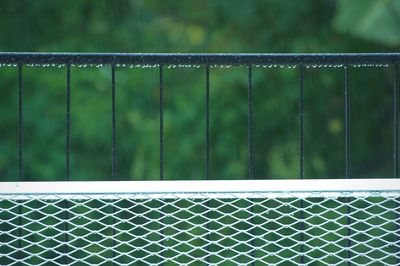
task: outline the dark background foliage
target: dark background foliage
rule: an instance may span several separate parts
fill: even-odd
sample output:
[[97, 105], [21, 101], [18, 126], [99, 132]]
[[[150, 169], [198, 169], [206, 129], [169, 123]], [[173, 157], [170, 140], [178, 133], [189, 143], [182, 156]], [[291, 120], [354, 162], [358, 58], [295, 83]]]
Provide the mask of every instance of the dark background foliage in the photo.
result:
[[[0, 51], [81, 52], [197, 52], [284, 53], [370, 52], [396, 52], [400, 44], [400, 5], [398, 1], [373, 0], [356, 2], [343, 0], [307, 1], [221, 1], [127, 1], [15, 1], [3, 0], [0, 9]], [[298, 115], [299, 69], [254, 68], [255, 178], [299, 178]], [[64, 180], [65, 152], [66, 67], [28, 67], [23, 68], [24, 82], [25, 180]], [[117, 91], [117, 114], [118, 180], [159, 179], [158, 68], [118, 68], [116, 73]], [[351, 126], [351, 177], [392, 177], [392, 67], [350, 68]], [[72, 68], [71, 82], [72, 180], [107, 180], [111, 178], [111, 74], [109, 67]], [[203, 179], [205, 174], [204, 68], [173, 68], [165, 70], [165, 179]], [[307, 178], [339, 178], [344, 176], [344, 72], [342, 68], [308, 68], [305, 75], [305, 174]], [[216, 179], [246, 178], [247, 156], [247, 93], [247, 76], [245, 67], [211, 69], [211, 178]], [[0, 176], [2, 180], [14, 180], [18, 179], [17, 126], [17, 68], [3, 66], [0, 70]]]

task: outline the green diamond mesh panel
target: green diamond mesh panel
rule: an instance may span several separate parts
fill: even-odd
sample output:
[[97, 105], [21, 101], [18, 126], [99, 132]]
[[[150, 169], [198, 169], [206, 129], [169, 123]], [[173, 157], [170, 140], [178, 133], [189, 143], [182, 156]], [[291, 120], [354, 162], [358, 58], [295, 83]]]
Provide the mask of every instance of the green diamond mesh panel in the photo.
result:
[[382, 192], [313, 192], [291, 193], [285, 192], [245, 193], [181, 193], [75, 194], [62, 195], [50, 194], [21, 195], [17, 194], [2, 195], [0, 199], [0, 264], [5, 265], [33, 264], [38, 265], [144, 265], [154, 264], [175, 265], [247, 265], [253, 262], [257, 265], [298, 265], [302, 262], [314, 265], [347, 265], [349, 261], [354, 265], [396, 265], [400, 247], [399, 192]]

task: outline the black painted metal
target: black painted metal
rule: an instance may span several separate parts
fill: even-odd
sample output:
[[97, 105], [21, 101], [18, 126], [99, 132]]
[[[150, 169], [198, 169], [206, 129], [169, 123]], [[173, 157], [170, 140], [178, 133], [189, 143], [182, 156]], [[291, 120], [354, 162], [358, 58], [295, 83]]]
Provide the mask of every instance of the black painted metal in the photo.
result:
[[160, 122], [160, 137], [159, 135], [160, 141], [160, 180], [164, 180], [164, 166], [163, 168], [164, 162], [164, 99], [163, 92], [164, 88], [163, 67], [164, 66], [160, 65], [159, 70], [159, 80], [160, 84], [159, 85], [159, 112], [160, 112], [159, 116]]
[[345, 106], [345, 176], [346, 178], [350, 178], [350, 101], [348, 84], [349, 82], [349, 75], [348, 73], [349, 71], [347, 66], [345, 66], [344, 71], [344, 77], [345, 81], [344, 86]]
[[[299, 147], [299, 158], [300, 156], [299, 163], [299, 173], [300, 179], [304, 179], [304, 66], [300, 66], [299, 81], [300, 82], [299, 89]], [[303, 208], [304, 210], [304, 203], [301, 199], [300, 204], [301, 213], [300, 211], [300, 221], [301, 219], [300, 228], [301, 231], [300, 238], [301, 243], [300, 248], [301, 255], [300, 258], [300, 264], [304, 264], [305, 260], [304, 255], [304, 243], [303, 245], [304, 239], [304, 213]]]
[[208, 64], [206, 67], [206, 79], [205, 98], [206, 105], [205, 109], [206, 113], [205, 115], [206, 119], [206, 147], [206, 164], [205, 175], [207, 180], [210, 179], [210, 67]]
[[[70, 177], [70, 110], [70, 85], [71, 71], [70, 64], [67, 64], [66, 68], [66, 169], [64, 181], [69, 181]], [[69, 238], [67, 233], [65, 233], [64, 236], [64, 244], [65, 242], [64, 250], [64, 254], [68, 254], [69, 247], [68, 246]], [[69, 207], [69, 204], [67, 200], [64, 203], [64, 210], [65, 208], [64, 217], [65, 221], [68, 221], [69, 217], [68, 211]], [[65, 222], [64, 227], [64, 232], [68, 232], [69, 228], [68, 222]], [[64, 259], [64, 264], [69, 264], [68, 259], [66, 256]]]
[[[347, 179], [351, 178], [350, 175], [350, 106], [349, 83], [349, 71], [348, 66], [344, 66], [344, 86], [345, 108], [345, 178]], [[350, 250], [352, 243], [351, 239], [352, 231], [350, 225], [352, 222], [350, 217], [351, 209], [351, 198], [347, 198], [347, 203], [348, 205], [346, 211], [347, 215], [346, 224], [348, 228], [347, 233], [348, 237], [347, 244], [348, 249], [347, 254], [347, 258], [350, 260], [352, 256], [352, 252]], [[351, 265], [350, 261], [348, 261], [347, 265]]]
[[300, 65], [300, 72], [299, 101], [299, 153], [300, 151], [299, 159], [300, 179], [304, 179], [304, 67]]
[[252, 66], [248, 66], [248, 179], [253, 179], [253, 89]]
[[[116, 166], [116, 150], [117, 152], [116, 143], [116, 120], [115, 99], [116, 95], [115, 94], [115, 66], [113, 63], [111, 66], [111, 93], [112, 95], [111, 100], [112, 122], [112, 171], [111, 175], [112, 177], [112, 181], [115, 181], [117, 177]], [[112, 244], [113, 249], [112, 252], [112, 257], [115, 258], [116, 256], [116, 252], [114, 248], [116, 245], [116, 241], [113, 237]], [[112, 230], [112, 235], [114, 236], [116, 232], [115, 226]], [[113, 215], [112, 220], [112, 224], [114, 225], [115, 223], [115, 218]], [[112, 213], [115, 213], [115, 207], [113, 204], [112, 209]], [[111, 265], [115, 265], [114, 261]]]
[[69, 64], [67, 65], [66, 88], [66, 166], [65, 181], [68, 181], [70, 177], [70, 110], [70, 83], [71, 69]]
[[[23, 95], [22, 72], [22, 64], [18, 64], [18, 110], [19, 114], [18, 135], [18, 151], [19, 177], [19, 181], [24, 181], [23, 156]], [[18, 230], [18, 235], [20, 238], [18, 241], [18, 247], [21, 251], [22, 249], [22, 230], [20, 226]], [[18, 219], [18, 224], [22, 226], [22, 215], [21, 217], [22, 211], [23, 211], [21, 206], [18, 206], [18, 214], [19, 212], [20, 216]], [[18, 257], [22, 257], [22, 253], [20, 253]], [[18, 264], [21, 265], [21, 263]]]
[[18, 160], [19, 166], [19, 181], [23, 181], [24, 177], [23, 158], [23, 138], [24, 134], [23, 129], [23, 95], [22, 74], [22, 64], [18, 64], [18, 102], [19, 114], [18, 135], [18, 150], [19, 156]]
[[[254, 179], [253, 172], [253, 118], [253, 76], [252, 67], [250, 64], [248, 67], [248, 94], [247, 92], [248, 100], [248, 126], [247, 124], [248, 130], [248, 179]], [[251, 254], [252, 258], [255, 258], [254, 239], [251, 242], [252, 250]], [[253, 228], [251, 231], [251, 235], [255, 236], [255, 232]], [[252, 214], [254, 212], [254, 208], [252, 206], [251, 210]], [[251, 221], [252, 225], [254, 223], [253, 219], [252, 217]], [[251, 265], [255, 265], [255, 264], [254, 260], [251, 264]]]
[[111, 72], [112, 98], [112, 181], [116, 180], [117, 176], [116, 157], [117, 148], [116, 145], [116, 119], [115, 94], [115, 65], [113, 64], [111, 68]]
[[398, 115], [398, 82], [399, 72], [398, 65], [394, 65], [393, 76], [393, 174], [395, 178], [398, 178], [398, 130], [399, 126]]
[[[159, 147], [160, 173], [160, 180], [164, 180], [164, 84], [163, 69], [163, 65], [160, 65], [159, 68], [159, 116], [160, 128], [159, 142]], [[162, 247], [164, 246], [164, 242], [162, 239], [160, 249], [164, 250]], [[160, 265], [165, 265], [161, 258], [160, 259]], [[164, 235], [163, 230], [161, 230], [161, 235]], [[161, 205], [161, 211], [162, 209], [162, 203], [160, 203]], [[159, 216], [162, 216], [161, 212]], [[160, 236], [161, 240], [162, 236]]]
[[[398, 171], [398, 149], [399, 151], [398, 144], [399, 125], [398, 112], [398, 93], [399, 89], [398, 85], [399, 71], [398, 65], [395, 65], [393, 71], [393, 174], [395, 178], [399, 178]], [[400, 241], [399, 240], [400, 232], [400, 226], [397, 224], [396, 233], [396, 242]], [[399, 220], [400, 216], [399, 204], [396, 202], [396, 209], [398, 210], [396, 214], [396, 220]], [[400, 266], [400, 256], [397, 256], [397, 262]], [[397, 254], [400, 254], [400, 248], [397, 246]]]
[[118, 53], [0, 53], [0, 63], [23, 64], [106, 64], [156, 64], [160, 65], [171, 64], [190, 64], [211, 65], [215, 64], [219, 65], [223, 64], [236, 65], [265, 64], [292, 65], [305, 64], [395, 64], [400, 63], [400, 53], [364, 53], [342, 54], [199, 54], [156, 54], [150, 53], [140, 54]]
[[[205, 112], [205, 116], [206, 146], [206, 163], [205, 176], [206, 180], [210, 180], [210, 66], [208, 65], [206, 66], [205, 79]], [[207, 256], [206, 259], [207, 264], [211, 263], [210, 262], [210, 256]], [[208, 233], [206, 238], [209, 243], [210, 241], [210, 233]], [[210, 223], [207, 223], [206, 227], [209, 232], [210, 230]], [[207, 252], [211, 251], [210, 250], [210, 243], [206, 248]], [[210, 203], [208, 200], [206, 203], [206, 207], [210, 207]], [[207, 218], [209, 217], [209, 213], [207, 213]]]

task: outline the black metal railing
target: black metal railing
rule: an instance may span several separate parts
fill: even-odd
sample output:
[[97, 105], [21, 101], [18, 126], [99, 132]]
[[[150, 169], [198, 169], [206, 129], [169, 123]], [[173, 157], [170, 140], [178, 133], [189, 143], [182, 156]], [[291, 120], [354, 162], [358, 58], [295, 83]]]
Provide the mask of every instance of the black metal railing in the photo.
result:
[[[70, 117], [71, 65], [111, 65], [111, 80], [112, 96], [111, 101], [112, 123], [112, 135], [111, 160], [112, 168], [111, 179], [116, 180], [117, 175], [116, 102], [116, 87], [115, 68], [119, 65], [150, 65], [159, 67], [159, 149], [160, 155], [159, 162], [160, 172], [159, 179], [164, 180], [164, 76], [163, 67], [169, 65], [187, 66], [192, 65], [200, 65], [205, 67], [205, 179], [210, 179], [210, 67], [223, 65], [246, 66], [248, 71], [247, 94], [247, 179], [254, 179], [253, 168], [253, 66], [260, 65], [295, 66], [299, 67], [299, 107], [298, 112], [299, 134], [299, 179], [305, 178], [304, 169], [304, 79], [305, 68], [312, 65], [338, 66], [343, 69], [344, 119], [344, 143], [343, 152], [345, 160], [344, 178], [351, 178], [351, 156], [350, 133], [351, 128], [350, 111], [351, 103], [349, 81], [350, 77], [349, 68], [355, 65], [388, 65], [393, 66], [393, 177], [398, 178], [398, 129], [399, 125], [398, 116], [398, 85], [400, 57], [400, 53], [360, 54], [101, 54], [89, 53], [85, 54], [77, 53], [0, 53], [0, 64], [9, 64], [18, 66], [18, 157], [19, 180], [24, 182], [24, 130], [23, 77], [24, 65], [35, 65], [58, 64], [65, 65], [67, 69], [66, 84], [66, 144], [65, 181], [70, 180], [70, 154], [71, 150], [70, 139], [71, 132]], [[352, 244], [350, 237], [347, 244], [349, 248]], [[349, 216], [346, 222], [348, 225], [352, 222]], [[348, 229], [347, 235], [352, 235], [351, 229]], [[304, 219], [304, 215], [302, 211], [299, 218]], [[351, 212], [352, 208], [348, 207], [347, 212]], [[303, 233], [299, 241], [303, 241]], [[304, 263], [303, 255], [300, 262]], [[300, 252], [304, 253], [303, 246]], [[349, 251], [348, 258], [352, 257]], [[351, 203], [350, 197], [347, 203]], [[301, 229], [305, 230], [302, 224]]]
[[400, 64], [399, 53], [368, 53], [336, 54], [178, 54], [154, 54], [150, 53], [146, 54], [81, 53], [0, 53], [0, 63], [13, 64], [111, 64], [151, 64], [166, 65], [170, 64], [174, 65], [181, 64], [204, 65], [250, 65], [265, 64], [288, 65], [339, 64], [347, 65], [368, 64]]
[[112, 123], [112, 171], [112, 179], [115, 180], [117, 175], [116, 157], [117, 153], [115, 101], [115, 88], [116, 84], [115, 75], [115, 67], [119, 65], [150, 65], [159, 67], [159, 96], [160, 136], [159, 140], [160, 158], [160, 180], [164, 180], [164, 80], [163, 67], [167, 65], [201, 65], [205, 66], [205, 85], [206, 95], [205, 118], [205, 143], [206, 155], [205, 176], [207, 180], [210, 176], [210, 101], [209, 97], [210, 83], [210, 66], [239, 65], [246, 66], [248, 70], [248, 78], [247, 143], [248, 147], [247, 152], [247, 178], [253, 178], [253, 94], [252, 86], [253, 80], [252, 67], [256, 65], [298, 66], [300, 74], [299, 79], [299, 108], [298, 112], [299, 132], [299, 178], [304, 179], [304, 77], [305, 67], [317, 65], [332, 66], [341, 66], [344, 70], [344, 92], [345, 102], [344, 107], [345, 133], [344, 137], [345, 141], [344, 153], [345, 161], [344, 177], [350, 178], [350, 160], [351, 156], [350, 137], [350, 107], [349, 84], [349, 68], [353, 65], [375, 65], [384, 64], [393, 66], [393, 176], [398, 177], [398, 65], [400, 61], [400, 54], [395, 53], [365, 54], [120, 54], [70, 53], [0, 53], [0, 64], [18, 66], [19, 123], [18, 128], [18, 158], [19, 178], [23, 181], [24, 169], [23, 88], [23, 65], [47, 65], [58, 64], [65, 65], [67, 69], [66, 86], [67, 93], [66, 122], [66, 159], [65, 180], [69, 180], [70, 176], [70, 95], [71, 65], [111, 65], [111, 79], [112, 97], [111, 101]]

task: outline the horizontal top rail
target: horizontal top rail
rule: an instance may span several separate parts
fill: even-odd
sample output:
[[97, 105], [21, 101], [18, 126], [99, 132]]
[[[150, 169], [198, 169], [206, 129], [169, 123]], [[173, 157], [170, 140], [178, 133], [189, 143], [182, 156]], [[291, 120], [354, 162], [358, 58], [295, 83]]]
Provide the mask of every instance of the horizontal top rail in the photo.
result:
[[248, 54], [240, 53], [232, 54], [222, 53], [208, 54], [200, 53], [196, 54], [172, 53], [47, 53], [25, 52], [0, 52], [0, 64], [137, 64], [141, 65], [145, 64], [164, 65], [186, 64], [203, 65], [250, 65], [254, 64], [267, 65], [311, 65], [328, 64], [337, 65], [342, 64], [346, 65], [369, 64], [396, 64], [400, 63], [400, 53], [336, 53], [316, 54], [312, 53], [308, 54]]
[[295, 180], [291, 179], [279, 180], [200, 180], [168, 181], [90, 181], [48, 182], [0, 182], [0, 195], [13, 194], [79, 194], [136, 193], [246, 193], [269, 192], [283, 193], [300, 192], [329, 192], [374, 191], [400, 191], [400, 179], [387, 178], [385, 179], [313, 179]]
[[147, 199], [151, 198], [162, 199], [190, 199], [257, 198], [263, 199], [286, 198], [307, 198], [322, 197], [337, 198], [345, 196], [356, 197], [368, 197], [373, 195], [387, 197], [398, 197], [400, 193], [400, 180], [392, 179], [309, 179], [305, 180], [214, 180], [168, 181], [93, 181], [47, 182], [0, 182], [0, 199], [17, 200], [31, 200], [35, 199], [54, 200], [70, 199], [75, 200], [88, 200], [97, 199], [101, 200], [138, 199]]

